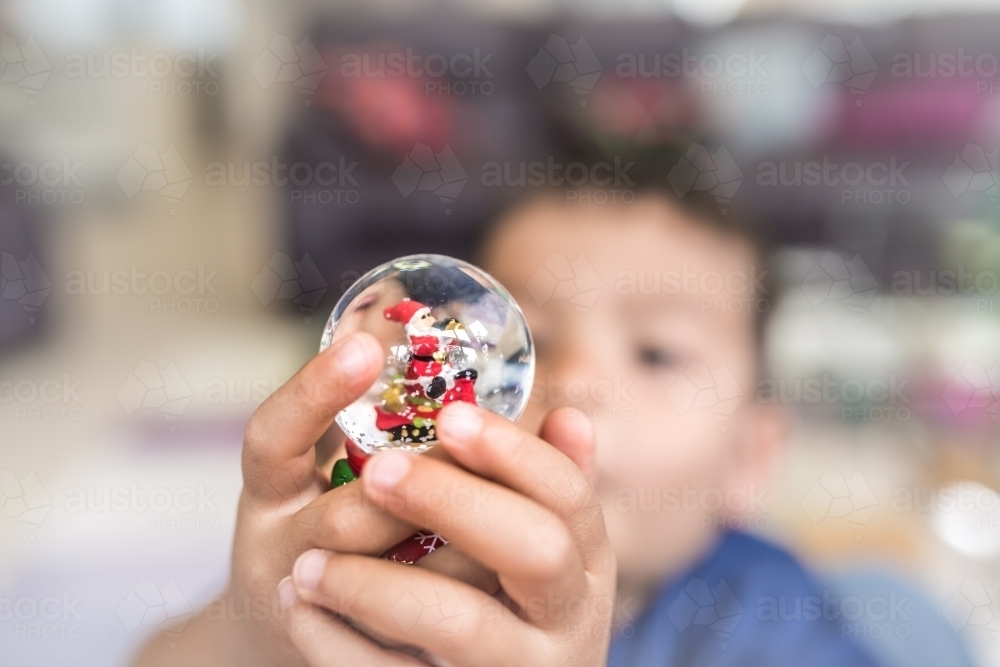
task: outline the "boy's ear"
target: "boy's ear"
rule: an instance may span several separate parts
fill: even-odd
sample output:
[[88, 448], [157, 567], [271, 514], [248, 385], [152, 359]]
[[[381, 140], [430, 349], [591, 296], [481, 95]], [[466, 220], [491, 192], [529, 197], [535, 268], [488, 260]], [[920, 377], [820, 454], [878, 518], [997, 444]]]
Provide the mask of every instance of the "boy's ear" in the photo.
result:
[[[746, 427], [737, 438], [729, 483], [730, 488], [742, 488], [746, 490], [748, 500], [760, 496], [759, 489], [770, 482], [776, 465], [783, 454], [788, 442], [791, 419], [789, 412], [784, 406], [771, 404], [758, 404], [751, 407], [746, 416], [747, 420]], [[751, 506], [746, 509], [752, 513], [756, 508]]]

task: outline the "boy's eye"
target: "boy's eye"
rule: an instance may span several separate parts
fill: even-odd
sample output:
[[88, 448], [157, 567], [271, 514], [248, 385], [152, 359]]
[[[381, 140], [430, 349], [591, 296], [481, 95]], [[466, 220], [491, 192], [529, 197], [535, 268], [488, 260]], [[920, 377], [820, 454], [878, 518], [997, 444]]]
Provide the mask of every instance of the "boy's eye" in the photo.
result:
[[665, 349], [647, 345], [641, 345], [638, 349], [638, 356], [641, 364], [652, 368], [668, 368], [678, 364], [678, 356]]
[[377, 301], [378, 297], [377, 295], [370, 295], [360, 300], [354, 307], [355, 311], [362, 312], [367, 310]]

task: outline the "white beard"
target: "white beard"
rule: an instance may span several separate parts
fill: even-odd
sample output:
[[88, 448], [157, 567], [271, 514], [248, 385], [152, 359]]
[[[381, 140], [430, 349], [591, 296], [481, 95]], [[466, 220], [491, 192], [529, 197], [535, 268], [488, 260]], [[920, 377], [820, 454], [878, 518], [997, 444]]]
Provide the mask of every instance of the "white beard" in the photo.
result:
[[437, 331], [431, 326], [424, 327], [412, 324], [407, 324], [405, 327], [406, 334], [411, 337], [416, 336], [421, 336], [436, 335]]

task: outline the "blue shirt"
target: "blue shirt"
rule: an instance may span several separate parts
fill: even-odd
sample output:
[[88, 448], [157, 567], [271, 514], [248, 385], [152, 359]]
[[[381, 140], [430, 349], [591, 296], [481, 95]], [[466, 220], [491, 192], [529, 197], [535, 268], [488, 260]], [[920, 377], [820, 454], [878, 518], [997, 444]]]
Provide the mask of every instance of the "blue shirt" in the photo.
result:
[[841, 601], [785, 551], [742, 532], [726, 532], [708, 556], [685, 574], [665, 585], [645, 612], [631, 624], [611, 644], [608, 667], [720, 667], [741, 666], [874, 667], [877, 663], [850, 637], [854, 627], [842, 616]]

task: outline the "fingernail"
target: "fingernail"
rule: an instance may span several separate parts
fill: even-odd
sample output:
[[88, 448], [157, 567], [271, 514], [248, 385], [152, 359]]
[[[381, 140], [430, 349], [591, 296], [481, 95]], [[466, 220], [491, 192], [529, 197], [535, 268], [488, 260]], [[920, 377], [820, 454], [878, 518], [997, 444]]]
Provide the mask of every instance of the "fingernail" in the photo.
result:
[[370, 485], [379, 490], [386, 491], [394, 487], [405, 478], [411, 468], [410, 455], [403, 452], [391, 451], [377, 455], [367, 463], [364, 469], [362, 477]]
[[348, 375], [358, 375], [363, 373], [371, 364], [371, 354], [367, 344], [357, 336], [348, 338], [336, 352], [335, 357], [336, 362], [342, 372]]
[[279, 600], [282, 608], [286, 609], [294, 603], [297, 597], [293, 581], [291, 576], [288, 576], [280, 581], [277, 588]]
[[441, 412], [437, 421], [437, 426], [447, 439], [461, 443], [468, 442], [474, 439], [482, 429], [483, 423], [482, 417], [478, 409], [467, 403], [456, 402], [450, 405]]
[[297, 584], [303, 588], [309, 590], [316, 590], [325, 571], [328, 555], [323, 550], [313, 549], [302, 554], [297, 560], [293, 570], [293, 576]]

